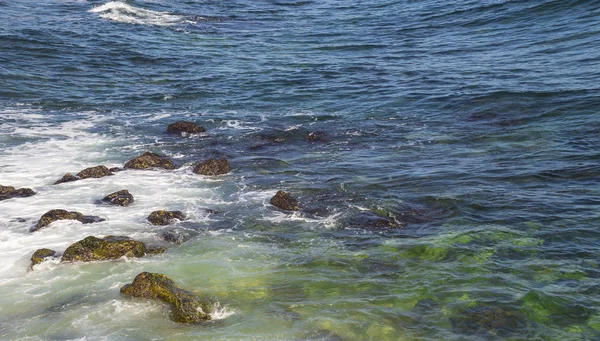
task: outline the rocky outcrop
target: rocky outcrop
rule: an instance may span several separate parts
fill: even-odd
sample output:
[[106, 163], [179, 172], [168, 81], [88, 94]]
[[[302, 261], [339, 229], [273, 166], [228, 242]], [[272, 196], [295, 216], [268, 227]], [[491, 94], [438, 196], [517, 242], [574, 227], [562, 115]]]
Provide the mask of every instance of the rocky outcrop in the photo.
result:
[[15, 187], [11, 186], [4, 186], [0, 185], [0, 201], [16, 197], [27, 197], [32, 196], [36, 194], [32, 189], [28, 188], [24, 188], [16, 189]]
[[297, 199], [293, 198], [290, 193], [281, 190], [276, 193], [276, 195], [269, 200], [272, 205], [284, 210], [293, 211], [298, 211], [300, 208]]
[[113, 175], [111, 171], [107, 167], [103, 165], [98, 165], [100, 166], [90, 167], [85, 169], [74, 175], [70, 173], [65, 174], [63, 177], [54, 183], [55, 185], [60, 183], [69, 182], [90, 178], [101, 178], [106, 176]]
[[169, 225], [174, 219], [183, 220], [186, 218], [185, 214], [180, 211], [173, 211], [159, 210], [151, 213], [147, 218], [147, 219], [151, 224], [159, 226]]
[[199, 174], [211, 176], [226, 174], [231, 171], [230, 165], [227, 159], [223, 158], [219, 159], [212, 158], [202, 163], [197, 165], [193, 170], [194, 173]]
[[31, 232], [35, 232], [47, 226], [53, 222], [59, 220], [75, 220], [79, 221], [84, 224], [104, 221], [105, 219], [99, 217], [93, 216], [86, 216], [79, 212], [73, 211], [68, 211], [60, 209], [55, 209], [47, 212], [40, 218], [35, 226], [31, 230]]
[[145, 243], [133, 240], [127, 237], [117, 236], [108, 236], [101, 239], [93, 236], [89, 236], [84, 239], [77, 242], [69, 246], [65, 251], [60, 262], [75, 262], [79, 261], [86, 262], [103, 260], [118, 259], [122, 257], [130, 257], [137, 258], [145, 256], [147, 254], [161, 253], [165, 251], [164, 247], [153, 249], [146, 247]]
[[157, 168], [161, 168], [171, 170], [176, 168], [172, 161], [168, 158], [151, 152], [147, 152], [135, 158], [128, 161], [124, 166], [125, 169], [140, 169]]
[[129, 192], [128, 190], [121, 190], [110, 194], [106, 196], [102, 199], [102, 202], [108, 203], [113, 205], [126, 206], [127, 206], [134, 202], [134, 198], [133, 197]]
[[194, 134], [201, 133], [205, 131], [205, 129], [193, 122], [185, 121], [179, 121], [168, 125], [166, 132], [170, 134], [177, 134], [181, 135], [186, 134]]
[[163, 274], [143, 272], [136, 276], [134, 280], [131, 284], [127, 284], [119, 290], [122, 294], [138, 298], [142, 298], [158, 300], [169, 304], [171, 308], [171, 317], [173, 321], [181, 323], [198, 323], [203, 321], [212, 320], [210, 315], [213, 306], [211, 302], [202, 299], [194, 293], [185, 290], [181, 288], [172, 280]]
[[31, 270], [33, 270], [33, 266], [39, 264], [43, 262], [48, 258], [53, 257], [56, 255], [56, 251], [50, 249], [44, 248], [43, 249], [39, 249], [34, 252], [31, 257], [31, 264], [29, 268]]

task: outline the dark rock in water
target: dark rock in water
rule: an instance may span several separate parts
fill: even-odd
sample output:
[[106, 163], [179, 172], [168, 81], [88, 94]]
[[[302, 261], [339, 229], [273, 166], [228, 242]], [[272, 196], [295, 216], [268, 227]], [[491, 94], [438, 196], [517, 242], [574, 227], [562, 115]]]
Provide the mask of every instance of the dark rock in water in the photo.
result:
[[113, 205], [127, 206], [134, 202], [134, 198], [133, 197], [128, 191], [129, 190], [122, 190], [115, 192], [108, 195], [101, 200], [105, 202], [109, 203]]
[[160, 233], [160, 237], [164, 240], [171, 243], [177, 244], [181, 244], [185, 242], [191, 238], [190, 234], [186, 232], [182, 231], [174, 230], [166, 230], [168, 231], [163, 231]]
[[79, 172], [76, 176], [80, 178], [80, 179], [93, 178], [101, 178], [106, 176], [113, 175], [112, 174], [107, 167], [103, 165], [87, 168]]
[[123, 257], [134, 257], [138, 258], [150, 253], [154, 253], [161, 252], [156, 249], [148, 249], [143, 242], [133, 240], [127, 237], [117, 236], [108, 236], [101, 239], [93, 236], [89, 236], [84, 239], [73, 244], [66, 249], [61, 259], [61, 262], [74, 262], [81, 261], [86, 262], [104, 260], [117, 259]]
[[466, 310], [455, 316], [450, 318], [453, 327], [457, 332], [470, 335], [477, 334], [489, 334], [504, 337], [521, 334], [527, 326], [527, 323], [524, 315], [517, 311], [505, 310], [501, 308], [492, 306], [478, 306]]
[[44, 249], [39, 249], [32, 254], [31, 259], [31, 264], [29, 268], [31, 270], [33, 270], [33, 266], [39, 264], [43, 262], [48, 258], [53, 257], [56, 255], [56, 251], [50, 249], [42, 248]]
[[406, 224], [402, 223], [386, 217], [381, 216], [373, 212], [369, 211], [362, 211], [357, 214], [346, 220], [343, 224], [348, 227], [353, 228], [376, 229], [386, 229], [401, 228], [406, 226]]
[[181, 323], [196, 323], [211, 320], [210, 314], [213, 310], [211, 302], [202, 299], [194, 293], [185, 290], [181, 288], [172, 280], [163, 274], [143, 272], [135, 277], [133, 282], [122, 287], [120, 291], [122, 294], [140, 298], [159, 300], [169, 304], [172, 310], [171, 317], [173, 321]]
[[80, 179], [79, 177], [75, 176], [70, 173], [66, 173], [63, 177], [55, 182], [54, 185], [60, 184], [62, 183], [76, 181]]
[[314, 131], [316, 132], [312, 132], [307, 135], [306, 139], [313, 142], [325, 142], [328, 140], [327, 135], [325, 132], [321, 131]]
[[172, 134], [181, 134], [185, 133], [190, 134], [195, 134], [200, 133], [206, 131], [203, 127], [197, 125], [196, 123], [187, 121], [179, 121], [168, 125], [166, 132]]
[[270, 198], [270, 203], [275, 206], [281, 209], [291, 211], [298, 211], [300, 208], [297, 200], [292, 197], [290, 193], [279, 190], [274, 197]]
[[225, 174], [229, 173], [231, 169], [228, 160], [224, 158], [218, 159], [212, 158], [196, 166], [193, 171], [194, 173], [199, 174], [212, 176]]
[[113, 168], [109, 168], [109, 171], [112, 173], [114, 173], [122, 171], [122, 169], [118, 167], [111, 167]]
[[85, 224], [90, 223], [104, 221], [104, 219], [99, 217], [91, 216], [86, 216], [79, 212], [62, 210], [63, 209], [55, 209], [47, 212], [41, 217], [37, 223], [31, 230], [31, 232], [37, 231], [45, 227], [55, 221], [60, 220], [77, 220]]
[[147, 217], [148, 221], [154, 225], [162, 226], [167, 225], [171, 223], [173, 219], [184, 220], [186, 217], [184, 213], [180, 211], [173, 211], [159, 210], [153, 212]]
[[24, 188], [16, 189], [12, 186], [4, 186], [0, 185], [0, 201], [16, 197], [27, 197], [32, 196], [36, 194], [32, 189], [28, 188]]
[[128, 161], [124, 166], [125, 169], [138, 169], [157, 168], [161, 168], [170, 170], [176, 168], [171, 160], [167, 158], [151, 152], [147, 152], [135, 158]]

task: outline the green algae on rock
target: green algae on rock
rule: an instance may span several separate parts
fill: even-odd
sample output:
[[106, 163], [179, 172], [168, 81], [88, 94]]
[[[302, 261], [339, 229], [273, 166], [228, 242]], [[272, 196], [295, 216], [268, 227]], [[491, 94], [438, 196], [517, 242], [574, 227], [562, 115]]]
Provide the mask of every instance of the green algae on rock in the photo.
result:
[[134, 280], [131, 284], [127, 284], [119, 290], [122, 294], [139, 298], [154, 299], [167, 303], [171, 306], [172, 312], [171, 317], [175, 322], [191, 324], [211, 320], [212, 303], [207, 300], [201, 299], [198, 295], [180, 288], [175, 282], [165, 275], [157, 273], [142, 272], [136, 276]]
[[269, 200], [272, 205], [284, 210], [293, 211], [298, 211], [300, 208], [297, 199], [293, 198], [290, 193], [280, 190], [275, 194], [276, 195]]
[[31, 232], [37, 231], [47, 226], [53, 222], [59, 220], [75, 220], [79, 221], [84, 224], [104, 221], [105, 219], [99, 217], [93, 216], [86, 216], [79, 212], [73, 211], [68, 211], [61, 209], [55, 209], [47, 212], [40, 218], [36, 225], [32, 227]]
[[147, 218], [147, 219], [151, 224], [159, 226], [169, 225], [174, 219], [183, 220], [186, 218], [185, 214], [180, 211], [174, 211], [158, 210], [151, 213]]
[[56, 255], [56, 251], [50, 249], [44, 248], [36, 250], [32, 255], [31, 258], [31, 264], [29, 268], [31, 270], [33, 270], [33, 266], [34, 266], [43, 262], [48, 258], [53, 257]]
[[213, 176], [226, 174], [230, 172], [231, 168], [229, 163], [227, 159], [223, 158], [219, 159], [212, 158], [208, 160], [195, 166], [193, 170], [194, 173], [204, 175]]
[[125, 169], [140, 169], [157, 168], [161, 168], [171, 170], [176, 168], [172, 161], [168, 158], [151, 152], [147, 152], [143, 154], [128, 161], [124, 166]]
[[70, 173], [66, 173], [61, 179], [57, 180], [54, 184], [60, 184], [65, 182], [69, 182], [76, 181], [89, 178], [101, 178], [106, 176], [113, 175], [113, 174], [107, 167], [103, 165], [91, 167], [85, 169], [74, 175]]
[[122, 190], [115, 192], [108, 195], [103, 198], [102, 201], [113, 205], [126, 206], [127, 206], [134, 202], [134, 199], [132, 195], [128, 190]]
[[124, 256], [137, 258], [145, 256], [147, 254], [160, 253], [165, 251], [161, 248], [155, 249], [150, 249], [146, 247], [145, 243], [131, 239], [127, 237], [117, 236], [107, 236], [101, 239], [93, 236], [89, 236], [73, 244], [66, 249], [61, 259], [61, 262], [74, 262], [81, 261], [86, 262], [103, 260], [118, 259]]
[[196, 124], [196, 123], [188, 121], [179, 121], [168, 125], [166, 132], [170, 134], [177, 134], [181, 135], [186, 134], [195, 134], [200, 133], [206, 131], [203, 127]]
[[28, 188], [24, 188], [16, 189], [15, 187], [11, 186], [4, 186], [0, 185], [0, 201], [13, 198], [16, 197], [27, 197], [32, 196], [36, 194], [32, 189]]

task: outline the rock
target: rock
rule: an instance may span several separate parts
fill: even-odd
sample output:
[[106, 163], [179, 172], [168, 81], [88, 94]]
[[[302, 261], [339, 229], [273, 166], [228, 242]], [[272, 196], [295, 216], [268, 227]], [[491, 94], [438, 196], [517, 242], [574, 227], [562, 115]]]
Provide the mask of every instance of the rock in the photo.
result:
[[354, 228], [375, 229], [373, 230], [382, 229], [386, 229], [401, 228], [406, 226], [407, 224], [398, 222], [396, 220], [382, 216], [370, 211], [362, 211], [348, 219], [344, 224], [348, 227]]
[[527, 323], [524, 315], [517, 311], [505, 310], [501, 308], [492, 306], [477, 306], [468, 309], [457, 315], [450, 318], [452, 325], [457, 332], [464, 334], [480, 334], [485, 333], [492, 335], [503, 337], [507, 337], [513, 335], [521, 335], [527, 326]]
[[164, 249], [150, 249], [146, 247], [145, 243], [133, 240], [127, 237], [119, 236], [108, 236], [101, 239], [93, 236], [89, 236], [69, 246], [65, 251], [60, 262], [74, 262], [81, 261], [86, 262], [102, 260], [118, 259], [124, 256], [137, 258], [142, 257], [147, 254], [164, 252]]
[[63, 209], [55, 209], [47, 212], [41, 217], [37, 223], [31, 230], [31, 232], [37, 231], [45, 227], [55, 221], [60, 220], [75, 220], [79, 221], [84, 224], [98, 222], [106, 220], [100, 217], [92, 216], [86, 216], [79, 212], [62, 210]]
[[128, 161], [124, 166], [125, 169], [138, 169], [157, 168], [161, 168], [170, 170], [176, 168], [171, 160], [167, 158], [151, 152], [147, 152], [135, 158]]
[[177, 244], [181, 244], [185, 242], [190, 239], [190, 234], [185, 232], [174, 230], [166, 230], [168, 231], [163, 231], [160, 233], [160, 237], [164, 240], [171, 243]]
[[171, 223], [173, 219], [184, 220], [186, 217], [184, 213], [180, 211], [173, 211], [159, 210], [151, 213], [147, 218], [147, 220], [154, 225], [162, 226], [167, 225]]
[[76, 176], [80, 178], [80, 179], [93, 178], [99, 178], [107, 176], [112, 175], [112, 174], [107, 167], [103, 165], [87, 168], [79, 172]]
[[54, 185], [60, 184], [62, 183], [76, 181], [80, 179], [79, 177], [75, 176], [70, 173], [66, 173], [63, 177], [55, 182]]
[[329, 139], [327, 139], [327, 135], [325, 132], [321, 131], [314, 131], [316, 132], [311, 132], [307, 135], [306, 139], [313, 142], [325, 142]]
[[193, 170], [194, 173], [199, 174], [212, 176], [225, 174], [229, 173], [231, 169], [228, 160], [224, 158], [220, 159], [212, 158], [202, 163], [197, 165]]
[[178, 134], [183, 135], [184, 133], [191, 134], [195, 134], [200, 133], [206, 130], [202, 127], [197, 125], [196, 123], [187, 121], [179, 121], [168, 125], [166, 132], [172, 134]]
[[12, 186], [4, 186], [0, 185], [0, 201], [16, 197], [27, 197], [32, 196], [36, 194], [32, 189], [28, 188], [24, 188], [16, 189]]
[[113, 167], [108, 169], [110, 170], [109, 171], [112, 173], [120, 172], [122, 169], [118, 167]]
[[270, 203], [275, 206], [281, 209], [291, 211], [298, 211], [300, 208], [298, 203], [296, 199], [292, 197], [290, 193], [281, 190], [276, 193], [276, 195], [270, 199]]
[[50, 249], [44, 248], [43, 249], [39, 249], [35, 251], [31, 257], [31, 264], [29, 268], [31, 270], [33, 270], [33, 266], [39, 264], [43, 262], [48, 258], [53, 257], [56, 255], [56, 251]]
[[163, 274], [143, 272], [136, 276], [134, 280], [131, 284], [127, 284], [119, 290], [122, 294], [139, 298], [153, 299], [162, 301], [170, 305], [172, 310], [171, 317], [175, 322], [184, 323], [198, 323], [204, 321], [211, 320], [212, 304], [193, 293], [180, 288], [175, 282]]
[[102, 201], [114, 205], [127, 206], [134, 202], [134, 198], [133, 197], [128, 191], [129, 190], [122, 190], [115, 192], [108, 195], [103, 198]]

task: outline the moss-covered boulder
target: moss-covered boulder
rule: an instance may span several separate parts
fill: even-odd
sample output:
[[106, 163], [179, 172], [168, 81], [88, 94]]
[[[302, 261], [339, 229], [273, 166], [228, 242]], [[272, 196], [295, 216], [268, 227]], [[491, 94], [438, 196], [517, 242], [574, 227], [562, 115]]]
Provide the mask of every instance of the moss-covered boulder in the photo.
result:
[[117, 236], [108, 236], [101, 239], [93, 236], [89, 236], [84, 239], [77, 242], [69, 246], [65, 251], [60, 262], [74, 262], [81, 261], [86, 262], [103, 260], [118, 259], [124, 256], [127, 257], [139, 258], [149, 254], [164, 252], [164, 249], [150, 249], [146, 247], [145, 243], [133, 240], [127, 237]]
[[168, 125], [166, 132], [170, 134], [177, 134], [181, 135], [186, 134], [196, 134], [201, 133], [205, 131], [205, 129], [193, 122], [187, 121], [179, 121]]
[[24, 188], [16, 189], [15, 187], [11, 186], [4, 186], [0, 185], [0, 201], [16, 197], [27, 197], [32, 196], [36, 194], [32, 189], [28, 188]]
[[70, 211], [59, 209], [55, 209], [47, 212], [40, 218], [35, 226], [31, 229], [31, 233], [37, 231], [47, 226], [53, 222], [59, 220], [75, 220], [79, 221], [84, 224], [104, 221], [105, 219], [100, 217], [94, 216], [86, 216], [79, 212], [74, 211]]
[[43, 249], [39, 249], [34, 252], [31, 257], [31, 264], [29, 268], [31, 270], [33, 270], [33, 266], [39, 264], [43, 262], [48, 258], [53, 257], [57, 254], [56, 251], [50, 249], [44, 248]]
[[186, 218], [185, 214], [180, 211], [173, 211], [159, 210], [151, 213], [147, 218], [147, 219], [151, 224], [159, 226], [169, 225], [174, 219], [183, 220]]
[[133, 198], [132, 194], [130, 194], [128, 190], [121, 190], [110, 194], [106, 196], [102, 199], [102, 202], [108, 203], [113, 205], [126, 206], [127, 206], [134, 202], [134, 198]]
[[172, 161], [168, 158], [151, 152], [147, 152], [139, 156], [128, 161], [124, 166], [125, 169], [140, 169], [157, 168], [161, 168], [171, 170], [176, 168]]
[[91, 167], [85, 169], [74, 175], [70, 173], [66, 173], [63, 177], [53, 184], [58, 184], [66, 182], [70, 182], [90, 178], [101, 178], [106, 176], [113, 175], [111, 171], [107, 167], [103, 165]]
[[121, 294], [135, 297], [158, 300], [169, 304], [172, 310], [171, 317], [175, 322], [184, 323], [196, 323], [211, 320], [211, 316], [213, 304], [209, 301], [201, 298], [197, 295], [181, 288], [172, 280], [163, 274], [143, 272], [136, 276], [134, 280], [131, 284], [127, 284], [120, 289]]
[[227, 159], [223, 158], [219, 159], [212, 158], [197, 165], [193, 170], [194, 173], [199, 174], [211, 176], [226, 174], [231, 171], [230, 165]]
[[297, 199], [293, 198], [290, 193], [280, 190], [279, 190], [274, 197], [270, 198], [270, 202], [272, 205], [284, 210], [293, 211], [298, 211], [300, 208]]

